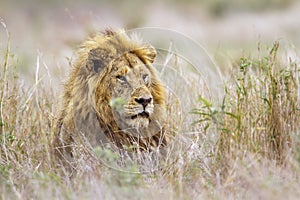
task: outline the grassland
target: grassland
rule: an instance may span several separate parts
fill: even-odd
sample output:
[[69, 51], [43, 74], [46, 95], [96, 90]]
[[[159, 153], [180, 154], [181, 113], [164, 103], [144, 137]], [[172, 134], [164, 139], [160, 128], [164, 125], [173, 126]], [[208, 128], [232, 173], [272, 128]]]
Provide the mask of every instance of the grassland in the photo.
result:
[[[256, 57], [243, 57], [232, 65], [233, 69], [228, 82], [224, 83], [224, 95], [219, 103], [213, 100], [208, 96], [195, 94], [185, 98], [189, 102], [193, 102], [194, 106], [187, 111], [194, 119], [185, 123], [186, 129], [177, 129], [179, 144], [185, 148], [177, 148], [176, 155], [171, 158], [173, 162], [161, 170], [138, 173], [140, 169], [152, 164], [155, 160], [146, 160], [135, 163], [134, 160], [119, 162], [120, 156], [107, 150], [99, 150], [86, 154], [82, 153], [82, 159], [78, 161], [76, 173], [69, 177], [68, 173], [56, 165], [51, 152], [51, 142], [53, 138], [53, 124], [59, 101], [57, 92], [53, 90], [49, 84], [45, 84], [43, 80], [44, 76], [39, 73], [40, 65], [37, 61], [35, 83], [29, 87], [24, 87], [22, 79], [18, 78], [18, 73], [15, 68], [14, 54], [10, 50], [9, 40], [6, 51], [0, 53], [1, 72], [0, 87], [0, 190], [1, 199], [284, 199], [297, 199], [300, 194], [300, 142], [299, 61], [290, 59], [286, 60], [282, 59], [279, 43], [275, 42], [271, 48], [259, 49]], [[175, 124], [178, 117], [178, 112], [170, 112], [170, 122]]]

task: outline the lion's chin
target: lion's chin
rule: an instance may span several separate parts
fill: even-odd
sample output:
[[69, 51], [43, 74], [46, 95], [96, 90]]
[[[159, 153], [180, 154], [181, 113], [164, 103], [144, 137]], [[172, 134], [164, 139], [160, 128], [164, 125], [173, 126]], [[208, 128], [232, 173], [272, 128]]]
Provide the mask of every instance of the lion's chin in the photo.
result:
[[137, 116], [132, 118], [127, 121], [128, 126], [132, 127], [133, 128], [147, 128], [149, 126], [150, 120], [148, 117], [144, 117], [144, 116], [137, 115]]

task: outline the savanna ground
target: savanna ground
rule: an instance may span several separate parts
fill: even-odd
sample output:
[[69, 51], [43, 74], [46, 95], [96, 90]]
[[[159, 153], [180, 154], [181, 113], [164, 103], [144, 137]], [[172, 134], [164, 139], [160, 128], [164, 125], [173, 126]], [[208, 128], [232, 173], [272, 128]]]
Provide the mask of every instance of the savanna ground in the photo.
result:
[[[148, 3], [148, 9], [143, 8], [143, 13], [135, 17], [127, 14], [138, 8], [136, 2], [126, 5], [120, 2], [102, 2], [100, 6], [95, 2], [72, 4], [68, 1], [63, 4], [46, 2], [38, 7], [35, 1], [25, 4], [13, 2], [0, 2], [1, 6], [0, 95], [0, 191], [1, 199], [298, 199], [300, 194], [300, 135], [299, 42], [298, 13], [299, 5], [292, 1], [255, 1], [245, 4], [232, 0], [226, 4], [216, 1], [190, 2], [186, 5], [182, 0], [166, 9], [168, 4]], [[176, 152], [172, 155], [166, 155], [166, 160], [173, 161], [161, 170], [147, 170], [156, 160], [136, 160], [129, 158], [120, 158], [118, 154], [98, 148], [93, 152], [82, 152], [82, 159], [78, 161], [78, 169], [71, 179], [66, 172], [55, 164], [51, 152], [51, 142], [53, 138], [53, 125], [59, 104], [60, 82], [66, 75], [70, 64], [74, 61], [72, 49], [85, 37], [85, 32], [106, 27], [131, 27], [156, 26], [178, 30], [191, 36], [199, 43], [203, 43], [210, 53], [214, 64], [220, 68], [223, 84], [218, 90], [191, 66], [188, 60], [182, 58], [168, 50], [180, 49], [184, 52], [195, 52], [191, 57], [206, 56], [202, 51], [179, 46], [172, 48], [172, 42], [168, 41], [170, 47], [159, 51], [158, 62], [158, 70], [168, 89], [170, 97], [168, 101], [169, 122], [176, 135]], [[220, 79], [217, 74], [213, 79]], [[151, 11], [155, 9], [155, 16]]]

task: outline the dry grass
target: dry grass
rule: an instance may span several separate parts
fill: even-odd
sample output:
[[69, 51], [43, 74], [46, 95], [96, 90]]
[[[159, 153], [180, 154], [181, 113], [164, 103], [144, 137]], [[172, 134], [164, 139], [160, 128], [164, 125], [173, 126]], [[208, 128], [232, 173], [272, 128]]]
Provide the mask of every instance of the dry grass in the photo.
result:
[[[176, 95], [170, 102], [171, 120], [171, 126], [177, 134], [176, 152], [171, 155], [167, 155], [165, 159], [169, 164], [161, 170], [152, 171], [143, 169], [151, 169], [157, 160], [150, 156], [143, 159], [139, 157], [135, 160], [128, 157], [120, 157], [120, 155], [105, 149], [96, 149], [91, 151], [83, 147], [82, 155], [78, 159], [77, 171], [70, 178], [64, 170], [56, 166], [51, 153], [51, 143], [53, 136], [52, 128], [58, 99], [50, 86], [45, 84], [39, 74], [40, 65], [37, 61], [36, 83], [27, 89], [23, 85], [12, 63], [13, 54], [9, 49], [9, 42], [6, 52], [1, 52], [0, 92], [1, 110], [0, 188], [1, 199], [202, 199], [280, 199], [284, 198], [295, 199], [299, 196], [300, 178], [300, 164], [299, 83], [299, 68], [296, 61], [281, 62], [278, 58], [278, 42], [271, 48], [267, 56], [263, 56], [265, 52], [260, 52], [258, 59], [242, 58], [230, 82], [226, 84], [224, 100], [219, 104], [202, 95], [197, 103], [194, 92], [189, 99], [185, 96], [190, 105], [196, 105], [189, 121], [182, 123], [183, 116], [179, 116]], [[185, 127], [181, 129], [177, 126], [179, 122]], [[136, 173], [140, 171], [148, 171], [144, 173]], [[190, 125], [197, 120], [196, 124]]]

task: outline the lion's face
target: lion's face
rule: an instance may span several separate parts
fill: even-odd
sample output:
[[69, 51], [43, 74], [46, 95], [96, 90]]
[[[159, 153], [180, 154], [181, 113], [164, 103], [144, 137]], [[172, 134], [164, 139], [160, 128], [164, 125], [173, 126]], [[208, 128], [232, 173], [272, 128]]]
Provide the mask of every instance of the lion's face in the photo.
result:
[[124, 128], [130, 127], [135, 128], [144, 128], [148, 127], [151, 120], [152, 115], [154, 111], [154, 103], [153, 96], [151, 93], [151, 73], [141, 60], [135, 55], [130, 53], [126, 53], [121, 57], [117, 59], [112, 63], [111, 74], [110, 78], [111, 78], [110, 86], [111, 90], [111, 96], [110, 103], [113, 110], [114, 117], [120, 127]]

